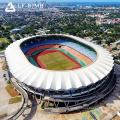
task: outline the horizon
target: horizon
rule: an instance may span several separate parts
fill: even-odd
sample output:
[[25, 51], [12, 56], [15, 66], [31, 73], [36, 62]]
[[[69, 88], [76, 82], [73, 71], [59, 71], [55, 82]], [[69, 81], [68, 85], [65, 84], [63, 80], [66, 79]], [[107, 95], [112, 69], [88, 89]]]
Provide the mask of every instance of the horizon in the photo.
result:
[[[71, 0], [67, 1], [69, 0], [63, 0], [59, 1], [55, 0], [56, 1], [50, 0], [44, 0], [48, 3], [51, 3], [49, 2], [56, 3], [74, 3], [72, 2], [77, 3], [119, 3], [120, 1], [119, 0], [113, 1], [115, 0], [108, 0], [110, 1], [106, 0], [96, 0], [98, 1], [94, 0], [85, 0], [87, 1], [81, 0], [82, 1], [77, 0], [75, 1]], [[4, 2], [1, 0], [0, 1], [0, 3], [9, 3], [10, 2], [15, 3], [19, 3], [23, 2], [24, 3], [31, 3], [32, 1], [32, 3], [37, 1], [39, 3], [43, 0], [31, 0], [27, 1], [21, 0], [15, 1], [17, 0], [4, 0]]]

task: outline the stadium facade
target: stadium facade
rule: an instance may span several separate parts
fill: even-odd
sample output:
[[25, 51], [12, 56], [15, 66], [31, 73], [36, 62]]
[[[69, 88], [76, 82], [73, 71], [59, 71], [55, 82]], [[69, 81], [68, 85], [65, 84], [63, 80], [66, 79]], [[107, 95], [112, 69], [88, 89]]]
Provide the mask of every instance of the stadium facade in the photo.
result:
[[[62, 113], [82, 109], [94, 103], [108, 95], [113, 89], [115, 86], [114, 63], [113, 58], [109, 52], [101, 47], [76, 36], [61, 34], [48, 34], [46, 35], [40, 35], [22, 39], [15, 42], [8, 46], [5, 52], [6, 59], [10, 74], [15, 78], [17, 82], [21, 87], [27, 91], [40, 97], [44, 102], [43, 106], [45, 111], [48, 112]], [[78, 67], [66, 69], [61, 70], [53, 68], [47, 70], [48, 64], [42, 64], [38, 58], [40, 54], [48, 50], [55, 50], [60, 51], [64, 54], [78, 63], [79, 65]]]

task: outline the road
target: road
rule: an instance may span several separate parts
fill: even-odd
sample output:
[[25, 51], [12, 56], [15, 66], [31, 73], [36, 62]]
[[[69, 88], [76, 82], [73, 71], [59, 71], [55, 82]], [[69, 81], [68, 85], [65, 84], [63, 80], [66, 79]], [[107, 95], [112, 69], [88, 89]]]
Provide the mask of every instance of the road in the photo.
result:
[[13, 35], [10, 36], [10, 37], [13, 41], [13, 42], [17, 41], [15, 40]]
[[21, 40], [23, 38], [19, 33], [18, 35], [20, 38]]

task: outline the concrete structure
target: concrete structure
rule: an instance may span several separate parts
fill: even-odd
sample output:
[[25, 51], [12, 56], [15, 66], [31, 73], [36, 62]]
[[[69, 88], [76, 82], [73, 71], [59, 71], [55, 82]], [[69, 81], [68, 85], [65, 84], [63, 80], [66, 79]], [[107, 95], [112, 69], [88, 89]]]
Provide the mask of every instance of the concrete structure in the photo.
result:
[[[97, 45], [94, 45], [93, 43], [85, 41], [84, 39], [70, 35], [56, 34], [58, 35], [51, 35], [47, 35], [35, 36], [27, 38], [25, 38], [15, 42], [8, 47], [5, 52], [6, 58], [10, 71], [12, 74], [17, 80], [17, 81], [21, 87], [30, 92], [37, 95], [40, 95], [40, 98], [44, 100], [47, 107], [49, 103], [49, 102], [53, 103], [55, 108], [45, 108], [46, 112], [54, 112], [59, 113], [72, 111], [76, 110], [81, 109], [90, 105], [99, 100], [108, 94], [112, 91], [115, 85], [114, 72], [114, 63], [113, 59], [107, 50], [104, 49]], [[42, 41], [47, 41], [47, 37], [53, 37], [53, 39], [58, 36], [58, 39], [63, 37], [68, 40], [69, 39], [72, 41], [78, 42], [79, 44], [83, 44], [85, 48], [89, 47], [93, 52], [96, 52], [96, 56], [91, 52], [86, 53], [86, 50], [82, 49], [84, 48], [73, 48], [79, 51], [79, 49], [81, 50], [82, 54], [86, 55], [87, 56], [88, 55], [93, 62], [85, 67], [73, 70], [62, 71], [48, 70], [43, 69], [35, 66], [30, 63], [27, 59], [24, 54], [30, 49], [40, 45], [44, 42]], [[60, 45], [66, 45], [64, 44], [69, 45], [68, 42], [70, 43], [71, 47], [75, 45], [74, 43], [70, 42], [71, 41], [66, 42], [62, 40], [58, 40]], [[57, 41], [56, 39], [52, 41]], [[47, 105], [46, 103], [47, 100]]]

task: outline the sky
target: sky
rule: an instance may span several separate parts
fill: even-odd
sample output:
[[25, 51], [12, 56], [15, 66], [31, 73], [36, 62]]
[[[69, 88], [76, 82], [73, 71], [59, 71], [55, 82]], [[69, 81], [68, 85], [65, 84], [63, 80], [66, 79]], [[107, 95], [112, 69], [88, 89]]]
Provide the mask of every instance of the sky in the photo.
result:
[[[46, 2], [120, 2], [120, 0], [46, 0]], [[35, 1], [39, 2], [43, 0], [0, 0], [1, 4], [3, 1], [4, 3], [7, 2], [37, 2]]]

